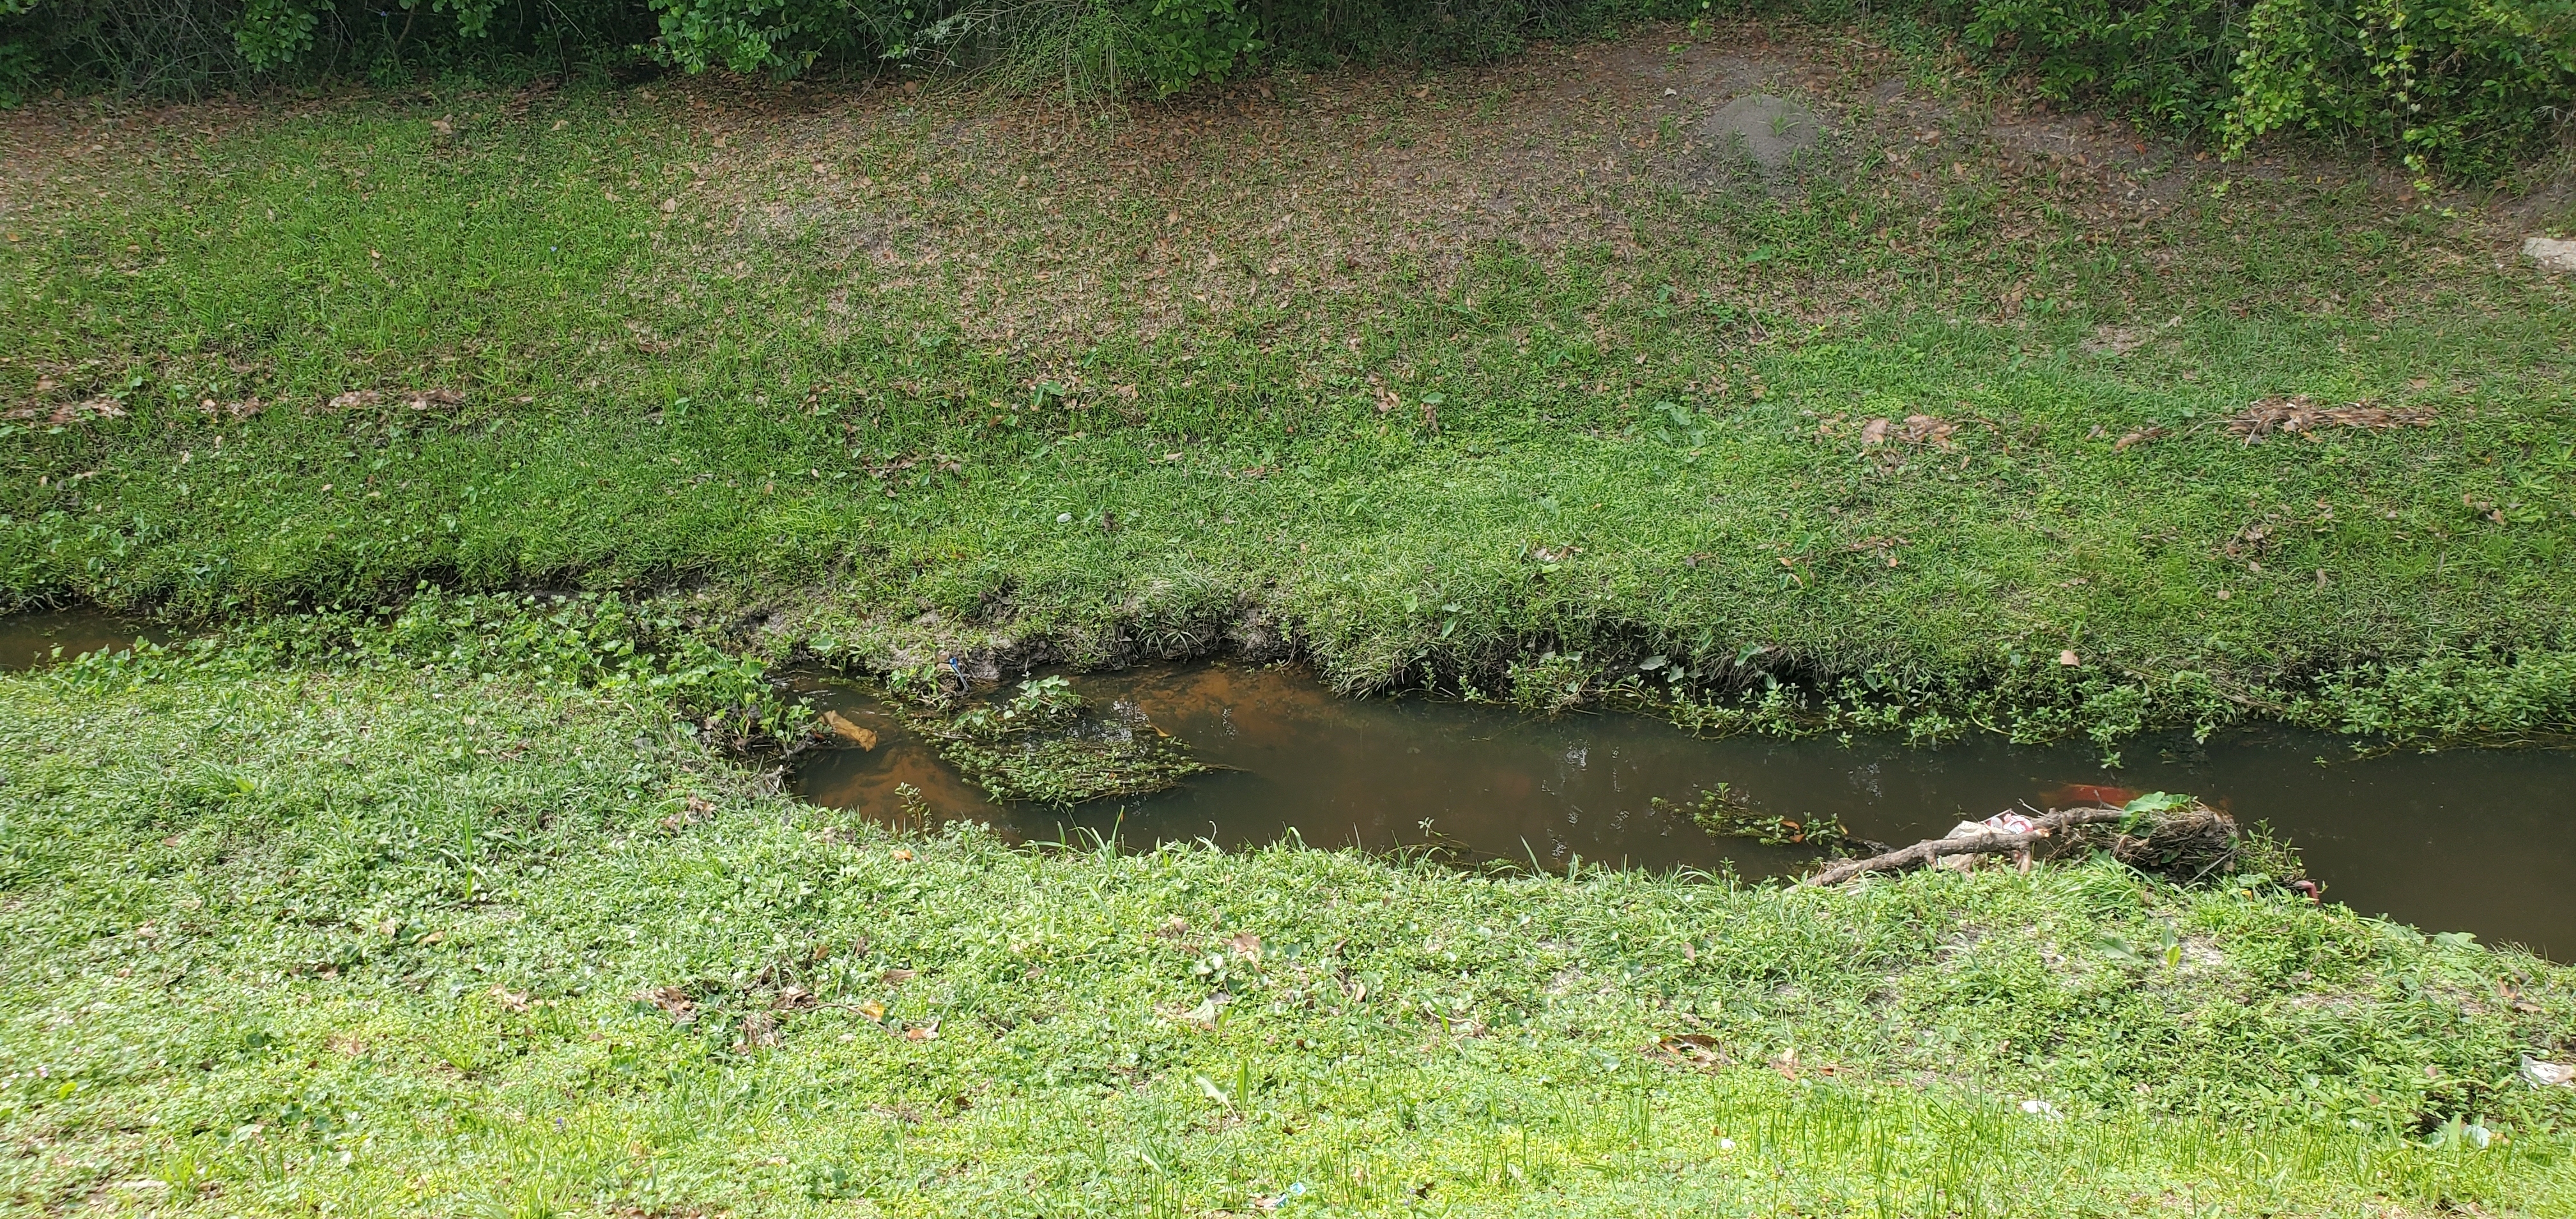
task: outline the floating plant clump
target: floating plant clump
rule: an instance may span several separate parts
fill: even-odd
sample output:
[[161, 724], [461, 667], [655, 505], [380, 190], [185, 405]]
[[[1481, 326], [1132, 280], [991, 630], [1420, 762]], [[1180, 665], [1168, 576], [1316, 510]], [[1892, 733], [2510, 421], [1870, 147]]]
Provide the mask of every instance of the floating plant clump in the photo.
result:
[[1748, 839], [1772, 846], [1809, 846], [1829, 851], [1840, 851], [1856, 846], [1877, 850], [1879, 845], [1853, 838], [1839, 818], [1828, 813], [1803, 819], [1766, 812], [1753, 804], [1730, 784], [1722, 781], [1713, 788], [1703, 788], [1697, 800], [1683, 802], [1654, 797], [1649, 805], [1659, 810], [1682, 813], [1713, 836]]
[[921, 715], [913, 720], [915, 727], [936, 743], [939, 754], [998, 801], [1024, 801], [1061, 806], [1163, 790], [1189, 776], [1210, 770], [1130, 704], [1116, 704], [1105, 714], [1094, 712], [1065, 678], [1052, 676], [1024, 681], [1018, 693], [1004, 702], [974, 706], [947, 716]]

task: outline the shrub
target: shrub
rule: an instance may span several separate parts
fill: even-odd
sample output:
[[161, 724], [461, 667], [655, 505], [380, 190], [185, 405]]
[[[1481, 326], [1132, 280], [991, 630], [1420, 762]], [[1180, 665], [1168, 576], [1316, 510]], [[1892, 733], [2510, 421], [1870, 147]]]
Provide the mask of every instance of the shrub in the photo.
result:
[[2495, 177], [2546, 146], [2563, 126], [2576, 93], [2576, 0], [2255, 0], [2248, 6], [2229, 0], [1972, 0], [1966, 9], [1943, 14], [1971, 45], [2055, 98], [2120, 106], [2183, 130], [2209, 133], [2240, 152], [2251, 139], [2283, 129], [2359, 137], [2400, 155], [2415, 172]]
[[[1712, 0], [1050, 0], [1003, 6], [964, 0], [388, 0], [382, 9], [324, 0], [0, 0], [0, 101], [48, 77], [164, 92], [336, 72], [402, 73], [472, 62], [648, 59], [693, 72], [716, 68], [786, 77], [823, 68], [870, 71], [888, 64], [1016, 69], [1020, 76], [1067, 74], [1095, 87], [1140, 84], [1162, 95], [1227, 78], [1263, 61], [1309, 63], [1478, 60], [1514, 53], [1534, 38], [1594, 35], [1633, 22], [1707, 13]], [[2286, 130], [2359, 137], [2403, 157], [2418, 173], [2496, 178], [2563, 132], [2576, 88], [2576, 0], [1926, 0], [1893, 13], [1953, 34], [2000, 70], [2025, 76], [2046, 96], [2126, 110], [2239, 151], [2252, 139]], [[1739, 0], [1730, 12], [1784, 12], [1825, 20], [1846, 15], [1842, 0]]]
[[2353, 0], [2349, 8], [2316, 0], [2258, 0], [2248, 11], [2244, 47], [2238, 57], [2225, 131], [2234, 145], [2278, 128], [2356, 132], [2399, 152], [2419, 175], [2442, 170], [2485, 177], [2499, 176], [2562, 128], [2576, 99], [2576, 0]]

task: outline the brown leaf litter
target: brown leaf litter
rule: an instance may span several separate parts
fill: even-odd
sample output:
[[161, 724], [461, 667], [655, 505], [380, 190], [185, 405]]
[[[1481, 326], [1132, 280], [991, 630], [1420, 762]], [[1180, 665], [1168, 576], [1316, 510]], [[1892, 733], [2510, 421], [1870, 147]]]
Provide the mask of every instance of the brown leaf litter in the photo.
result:
[[2114, 452], [2123, 452], [2134, 446], [2152, 441], [2168, 434], [2167, 429], [2159, 425], [2150, 425], [2125, 433], [2113, 443]]
[[2250, 444], [2275, 432], [2313, 434], [2327, 427], [2351, 427], [2375, 430], [2429, 426], [2436, 421], [2436, 413], [2429, 407], [2383, 407], [2368, 400], [2330, 407], [2305, 394], [2259, 399], [2227, 422], [2227, 430]]
[[341, 393], [328, 400], [324, 409], [336, 412], [379, 407], [389, 403], [417, 411], [426, 411], [435, 406], [453, 406], [463, 403], [462, 395], [452, 390], [435, 389], [431, 390], [408, 390], [388, 392], [376, 390], [354, 390]]
[[1943, 449], [1951, 448], [1951, 438], [1957, 430], [1956, 424], [1938, 417], [1922, 414], [1907, 415], [1901, 423], [1883, 417], [1867, 419], [1861, 430], [1861, 440], [1864, 447], [1893, 443], [1916, 446], [1927, 444]]
[[75, 402], [59, 404], [48, 409], [40, 404], [16, 408], [0, 414], [0, 418], [15, 420], [31, 420], [42, 418], [47, 426], [59, 427], [96, 418], [120, 418], [128, 414], [122, 403], [112, 398], [101, 396]]
[[1705, 1070], [1713, 1070], [1732, 1061], [1715, 1037], [1705, 1034], [1692, 1033], [1665, 1036], [1647, 1051], [1649, 1055], [1670, 1064]]
[[696, 1005], [686, 991], [676, 986], [665, 986], [646, 990], [638, 996], [642, 1001], [650, 1003], [665, 1012], [675, 1025], [694, 1024], [697, 1018]]

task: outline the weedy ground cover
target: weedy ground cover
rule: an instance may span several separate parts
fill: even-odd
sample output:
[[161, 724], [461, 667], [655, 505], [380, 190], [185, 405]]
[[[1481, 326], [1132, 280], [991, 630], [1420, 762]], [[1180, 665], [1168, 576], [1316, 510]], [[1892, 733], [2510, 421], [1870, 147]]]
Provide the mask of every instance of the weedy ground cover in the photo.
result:
[[[2344, 163], [2211, 163], [2189, 148], [1982, 91], [1940, 54], [1747, 25], [1560, 51], [1475, 71], [1298, 76], [1162, 105], [1080, 112], [1043, 97], [677, 86], [208, 106], [152, 123], [46, 107], [10, 115], [0, 322], [6, 328], [0, 594], [22, 604], [68, 597], [213, 615], [394, 598], [417, 586], [718, 588], [754, 620], [865, 650], [868, 663], [1007, 653], [1091, 662], [1284, 640], [1350, 687], [1508, 690], [1531, 662], [1573, 703], [1629, 677], [1696, 700], [1856, 681], [1861, 700], [1934, 738], [1979, 724], [2031, 735], [2260, 714], [2374, 730], [2524, 734], [2568, 727], [2569, 288], [2511, 255], [2511, 212], [2426, 206], [2402, 183]], [[1696, 125], [1724, 99], [1759, 90], [1806, 100], [1820, 138], [1773, 169]], [[2393, 424], [2251, 434], [2291, 398]]]
[[1683, 876], [1476, 873], [1302, 849], [1011, 848], [982, 830], [900, 837], [779, 796], [770, 777], [715, 752], [670, 693], [567, 658], [567, 634], [489, 620], [468, 629], [376, 632], [281, 669], [278, 626], [263, 636], [0, 678], [0, 889], [0, 1187], [15, 1207], [200, 1213], [633, 1214], [1639, 1213], [1919, 1215], [2563, 1213], [2576, 1190], [2565, 1130], [2576, 1093], [2523, 1080], [2523, 1057], [2563, 1062], [2576, 1021], [2576, 975], [2526, 954], [2371, 921], [2262, 886], [2185, 890], [2105, 861], [2016, 873], [1922, 873], [1828, 893]]

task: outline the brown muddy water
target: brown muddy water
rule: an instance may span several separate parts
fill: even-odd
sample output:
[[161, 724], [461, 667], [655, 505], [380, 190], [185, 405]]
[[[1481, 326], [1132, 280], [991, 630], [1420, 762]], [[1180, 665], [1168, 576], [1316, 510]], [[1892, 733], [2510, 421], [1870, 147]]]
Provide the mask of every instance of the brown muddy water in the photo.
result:
[[2463, 749], [2355, 758], [2350, 739], [2283, 731], [2239, 732], [2196, 745], [2186, 736], [2127, 741], [2118, 771], [2084, 745], [2016, 747], [1988, 739], [1926, 749], [1879, 740], [1700, 739], [1653, 718], [1604, 714], [1530, 718], [1504, 710], [1419, 699], [1340, 699], [1296, 668], [1211, 665], [1076, 677], [1076, 687], [1114, 718], [1150, 723], [1184, 740], [1199, 759], [1223, 768], [1152, 796], [1067, 809], [990, 803], [861, 689], [812, 679], [799, 684], [816, 710], [833, 709], [880, 734], [876, 749], [830, 748], [802, 755], [791, 779], [811, 801], [902, 825], [898, 784], [918, 787], [936, 820], [977, 819], [1021, 840], [1073, 842], [1110, 834], [1129, 846], [1202, 838], [1231, 850], [1288, 840], [1382, 851], [1433, 847], [1462, 860], [1497, 860], [1561, 870], [1573, 863], [1774, 877], [1811, 864], [1814, 853], [1707, 835], [1678, 810], [1656, 810], [1652, 798], [1683, 802], [1724, 781], [1765, 811], [1795, 817], [1836, 816], [1861, 837], [1906, 843], [2026, 802], [2075, 802], [2070, 784], [2192, 793], [2228, 809], [2244, 823], [2265, 822], [2299, 848], [2330, 899], [2432, 931], [2460, 930], [2568, 959], [2576, 943], [2576, 751]]
[[139, 639], [161, 639], [161, 635], [124, 620], [94, 611], [77, 610], [0, 616], [0, 672], [22, 671], [85, 653], [129, 648]]

